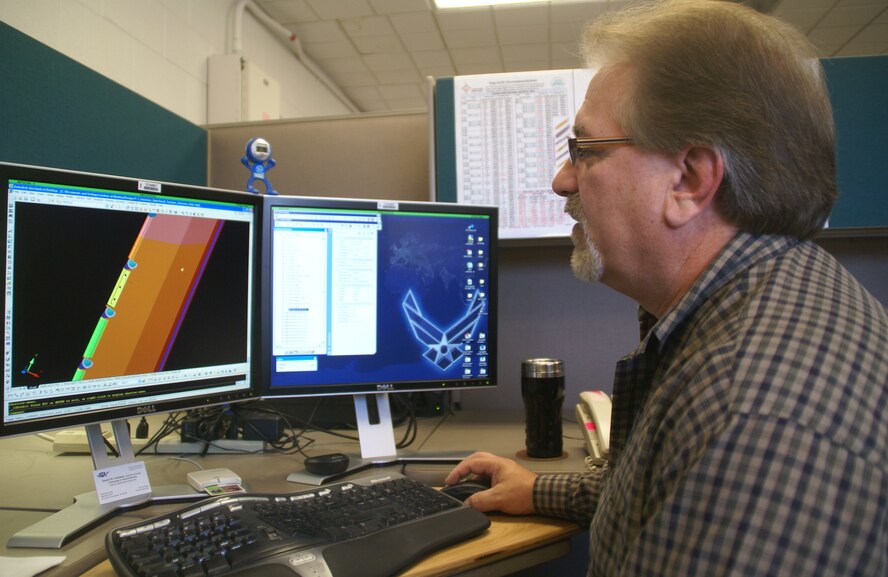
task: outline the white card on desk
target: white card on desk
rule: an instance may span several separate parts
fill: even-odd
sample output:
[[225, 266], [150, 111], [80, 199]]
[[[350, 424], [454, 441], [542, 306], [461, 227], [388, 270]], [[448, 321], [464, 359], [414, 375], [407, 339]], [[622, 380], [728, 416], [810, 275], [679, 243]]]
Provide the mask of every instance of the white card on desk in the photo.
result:
[[145, 495], [151, 492], [151, 488], [144, 462], [139, 460], [94, 471], [94, 480], [99, 503], [103, 504], [117, 501], [136, 496]]

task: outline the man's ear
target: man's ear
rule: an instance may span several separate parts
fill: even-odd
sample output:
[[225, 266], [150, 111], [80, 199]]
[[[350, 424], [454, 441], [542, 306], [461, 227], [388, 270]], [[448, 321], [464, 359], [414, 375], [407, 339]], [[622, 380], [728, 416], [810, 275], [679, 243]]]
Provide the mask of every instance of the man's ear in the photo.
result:
[[720, 152], [713, 148], [700, 146], [689, 146], [676, 154], [675, 159], [679, 169], [680, 179], [675, 183], [666, 200], [665, 218], [668, 225], [674, 228], [679, 228], [690, 222], [711, 205], [724, 176], [724, 160]]

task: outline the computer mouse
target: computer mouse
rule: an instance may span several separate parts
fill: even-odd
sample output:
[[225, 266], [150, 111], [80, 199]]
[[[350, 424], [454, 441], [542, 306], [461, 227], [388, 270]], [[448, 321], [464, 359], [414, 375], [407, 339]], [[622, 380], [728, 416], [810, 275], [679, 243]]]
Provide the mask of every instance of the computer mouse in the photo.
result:
[[342, 473], [348, 469], [349, 459], [344, 453], [331, 453], [315, 456], [307, 457], [304, 462], [305, 469], [310, 473], [317, 475], [332, 475]]
[[486, 490], [490, 488], [490, 481], [483, 479], [465, 479], [453, 485], [446, 486], [441, 489], [441, 492], [457, 499], [464, 502], [468, 497], [478, 492]]

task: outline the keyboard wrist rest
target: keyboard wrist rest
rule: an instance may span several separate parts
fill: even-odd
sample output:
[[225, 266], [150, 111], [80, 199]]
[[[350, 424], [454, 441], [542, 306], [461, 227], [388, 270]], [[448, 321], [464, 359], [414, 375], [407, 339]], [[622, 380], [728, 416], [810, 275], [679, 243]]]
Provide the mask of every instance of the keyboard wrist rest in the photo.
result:
[[[422, 523], [402, 525], [370, 535], [354, 541], [335, 543], [325, 548], [323, 554], [325, 562], [336, 577], [390, 577], [418, 561], [430, 553], [465, 539], [465, 534], [456, 539], [453, 538], [452, 523], [460, 523], [464, 529], [471, 527], [469, 534], [473, 537], [481, 534], [491, 525], [487, 516], [473, 509], [466, 508], [453, 515], [424, 519]], [[406, 558], [403, 551], [409, 551], [413, 554]]]

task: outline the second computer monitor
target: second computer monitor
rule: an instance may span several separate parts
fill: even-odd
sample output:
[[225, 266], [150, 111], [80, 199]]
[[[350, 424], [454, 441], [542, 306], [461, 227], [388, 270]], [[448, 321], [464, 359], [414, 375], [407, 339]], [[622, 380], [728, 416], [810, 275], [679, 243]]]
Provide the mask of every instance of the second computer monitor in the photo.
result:
[[495, 386], [496, 320], [497, 208], [434, 203], [284, 197], [265, 197], [263, 255], [263, 397], [351, 394], [473, 388]]

